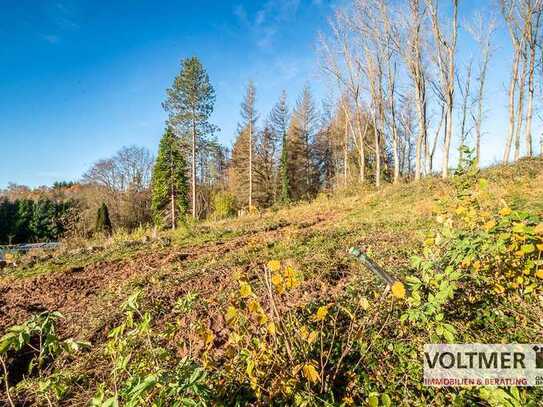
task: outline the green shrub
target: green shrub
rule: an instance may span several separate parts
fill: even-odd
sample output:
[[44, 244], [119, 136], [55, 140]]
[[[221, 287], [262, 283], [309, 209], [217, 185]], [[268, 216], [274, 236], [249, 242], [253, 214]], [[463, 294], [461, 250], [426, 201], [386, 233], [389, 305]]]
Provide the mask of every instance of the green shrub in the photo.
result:
[[217, 220], [224, 219], [235, 216], [236, 212], [236, 199], [234, 195], [225, 191], [221, 191], [216, 193], [213, 197], [213, 209], [212, 218]]

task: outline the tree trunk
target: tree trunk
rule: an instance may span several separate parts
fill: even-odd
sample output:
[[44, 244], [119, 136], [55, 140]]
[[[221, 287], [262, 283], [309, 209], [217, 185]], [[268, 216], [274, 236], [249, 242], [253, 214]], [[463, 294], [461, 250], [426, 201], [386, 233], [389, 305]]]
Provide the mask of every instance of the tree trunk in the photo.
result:
[[176, 223], [175, 206], [175, 197], [173, 189], [173, 187], [172, 186], [171, 195], [171, 221], [172, 225], [171, 226], [173, 231], [176, 227]]
[[458, 0], [453, 0], [454, 5], [453, 18], [453, 38], [450, 45], [448, 47], [448, 57], [449, 61], [448, 76], [447, 103], [448, 113], [446, 131], [446, 135], [443, 152], [444, 154], [443, 160], [442, 177], [444, 179], [448, 177], [448, 170], [450, 146], [453, 134], [453, 118], [454, 96], [455, 68], [455, 59], [456, 45], [457, 27], [458, 5]]
[[379, 136], [379, 132], [375, 126], [374, 131], [375, 155], [375, 184], [378, 189], [380, 187], [381, 167], [380, 147]]
[[419, 72], [414, 74], [416, 78], [416, 100], [419, 128], [416, 144], [415, 173], [415, 180], [419, 180], [421, 178], [422, 168], [422, 160], [423, 148], [427, 138], [427, 123], [426, 112], [425, 87], [424, 83], [425, 79], [421, 76], [421, 72]]
[[[364, 131], [362, 133], [361, 112], [357, 110], [356, 117], [357, 117], [356, 124], [358, 134], [359, 144], [359, 180], [362, 185], [365, 181], [365, 151], [364, 140], [367, 130], [367, 121], [365, 121]], [[358, 102], [356, 105], [357, 109], [359, 109]]]
[[174, 184], [175, 186], [174, 173], [173, 153], [170, 149], [170, 195], [171, 203], [170, 201], [171, 207], [171, 224], [172, 230], [174, 230], [176, 226], [175, 207], [175, 195]]
[[517, 107], [517, 120], [515, 133], [514, 138], [515, 147], [514, 156], [514, 160], [517, 161], [520, 157], [520, 137], [523, 125], [523, 121], [524, 117], [523, 113], [524, 111], [524, 98], [526, 81], [527, 69], [526, 53], [523, 52], [524, 57], [522, 57], [522, 68], [519, 86], [518, 100]]
[[527, 156], [531, 157], [533, 156], [532, 139], [532, 123], [533, 109], [534, 87], [534, 77], [536, 50], [535, 44], [530, 44], [530, 55], [528, 83], [528, 103], [526, 119], [526, 128], [525, 133], [526, 149]]
[[[472, 60], [470, 60], [467, 70], [465, 87], [462, 93], [462, 116], [460, 132], [460, 146], [462, 147], [466, 144], [467, 134], [466, 130], [468, 111], [468, 104], [470, 96], [471, 90], [471, 80], [472, 64]], [[459, 155], [459, 162], [463, 161], [463, 148], [460, 148]], [[460, 90], [462, 89], [459, 83]]]
[[513, 140], [515, 130], [515, 101], [516, 87], [518, 79], [518, 67], [520, 56], [520, 50], [517, 48], [515, 51], [513, 62], [511, 78], [509, 88], [508, 102], [509, 118], [508, 133], [504, 152], [503, 161], [506, 164], [509, 160], [510, 156], [510, 152]]
[[248, 201], [249, 208], [249, 212], [253, 211], [252, 210], [252, 197], [253, 191], [252, 176], [253, 170], [252, 172], [253, 158], [253, 151], [252, 130], [252, 118], [250, 118], [249, 123], [249, 203]]
[[192, 174], [192, 214], [193, 219], [196, 219], [196, 132], [195, 113], [193, 109], [192, 130], [192, 166], [191, 170]]
[[347, 179], [348, 173], [347, 175], [348, 161], [348, 155], [347, 144], [345, 144], [344, 149], [344, 175], [343, 173], [344, 179], [344, 187], [347, 187]]

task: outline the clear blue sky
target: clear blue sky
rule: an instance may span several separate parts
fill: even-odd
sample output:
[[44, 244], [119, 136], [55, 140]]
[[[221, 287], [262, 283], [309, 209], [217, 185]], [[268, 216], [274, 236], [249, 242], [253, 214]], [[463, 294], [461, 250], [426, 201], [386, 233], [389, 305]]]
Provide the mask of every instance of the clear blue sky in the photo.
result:
[[0, 157], [0, 189], [10, 182], [34, 186], [78, 178], [95, 160], [110, 156], [121, 146], [129, 144], [144, 145], [155, 153], [166, 116], [161, 106], [167, 88], [178, 71], [181, 58], [198, 55], [206, 67], [216, 91], [217, 100], [213, 120], [221, 129], [220, 140], [230, 146], [239, 118], [239, 106], [246, 82], [251, 79], [256, 83], [259, 111], [266, 113], [284, 88], [290, 89], [292, 102], [306, 81], [315, 82], [318, 71], [314, 51], [317, 31], [325, 26], [331, 5], [326, 0], [216, 1], [162, 1], [2, 0], [0, 19], [0, 78], [0, 137], [2, 149]]
[[[0, 189], [11, 182], [33, 186], [46, 185], [58, 180], [76, 180], [96, 160], [113, 155], [121, 146], [130, 144], [143, 145], [155, 153], [166, 116], [161, 106], [167, 88], [178, 71], [181, 58], [198, 55], [208, 70], [217, 98], [213, 122], [221, 128], [220, 140], [227, 145], [231, 144], [239, 117], [239, 106], [245, 85], [250, 78], [257, 84], [258, 109], [264, 117], [285, 87], [289, 91], [291, 105], [306, 81], [310, 82], [317, 95], [324, 96], [325, 88], [319, 76], [315, 49], [317, 32], [326, 28], [326, 21], [336, 3], [328, 0], [198, 1], [138, 0], [122, 1], [58, 0], [2, 0], [0, 19], [0, 115]], [[489, 122], [485, 161], [490, 162], [499, 156], [497, 146], [503, 139], [505, 106], [503, 75], [508, 59], [507, 37], [500, 34], [501, 49], [493, 63], [490, 75], [489, 92], [494, 105]]]

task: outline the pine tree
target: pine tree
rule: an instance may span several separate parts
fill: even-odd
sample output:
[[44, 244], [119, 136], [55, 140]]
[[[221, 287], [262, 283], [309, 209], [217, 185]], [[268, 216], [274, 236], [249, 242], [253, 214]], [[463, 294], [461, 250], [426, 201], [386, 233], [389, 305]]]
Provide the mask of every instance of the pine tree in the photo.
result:
[[95, 231], [97, 233], [103, 233], [107, 235], [111, 235], [112, 231], [112, 226], [111, 221], [109, 215], [109, 211], [106, 203], [102, 203], [97, 212], [97, 216], [96, 220]]
[[186, 174], [186, 162], [183, 156], [178, 138], [175, 136], [171, 128], [167, 128], [160, 142], [158, 154], [153, 171], [151, 185], [152, 196], [151, 207], [153, 218], [156, 225], [160, 227], [170, 227], [175, 230], [177, 222], [185, 216], [188, 205], [187, 199], [188, 191], [188, 186]]
[[287, 95], [285, 91], [283, 91], [279, 101], [274, 107], [270, 115], [270, 122], [276, 137], [281, 140], [281, 154], [279, 160], [279, 168], [278, 172], [280, 185], [279, 200], [282, 203], [288, 203], [291, 198], [291, 192], [288, 171], [288, 143], [287, 139], [288, 117]]
[[253, 191], [254, 159], [254, 151], [255, 141], [257, 114], [255, 107], [256, 90], [253, 82], [249, 81], [243, 101], [241, 105], [241, 114], [243, 121], [240, 125], [241, 134], [246, 131], [247, 137], [248, 163], [248, 205], [250, 211], [253, 207]]
[[207, 121], [214, 110], [215, 94], [214, 89], [210, 83], [208, 74], [197, 57], [192, 57], [182, 61], [182, 67], [179, 75], [175, 78], [171, 88], [167, 89], [167, 100], [163, 103], [163, 107], [169, 114], [168, 124], [176, 129], [179, 135], [189, 140], [186, 144], [190, 146], [192, 215], [195, 219], [197, 212], [196, 203], [197, 166], [199, 161], [197, 155], [201, 145], [205, 145], [207, 136], [213, 133], [218, 128]]

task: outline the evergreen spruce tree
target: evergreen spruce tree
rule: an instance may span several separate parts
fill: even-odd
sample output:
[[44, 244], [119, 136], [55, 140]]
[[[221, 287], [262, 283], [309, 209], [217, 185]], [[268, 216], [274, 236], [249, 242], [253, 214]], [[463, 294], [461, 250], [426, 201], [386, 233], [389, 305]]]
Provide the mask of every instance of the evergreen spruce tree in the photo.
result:
[[288, 115], [287, 96], [285, 91], [283, 91], [279, 101], [274, 107], [270, 115], [270, 121], [277, 138], [281, 138], [281, 154], [279, 160], [279, 182], [280, 186], [279, 201], [283, 203], [288, 203], [291, 199], [291, 193], [290, 182], [288, 172], [288, 142], [287, 138], [288, 122]]
[[186, 174], [186, 162], [181, 149], [179, 140], [174, 134], [172, 128], [167, 128], [160, 142], [158, 154], [153, 171], [151, 186], [152, 197], [151, 204], [152, 213], [155, 224], [159, 227], [168, 227], [175, 228], [179, 220], [185, 217], [188, 206], [188, 186]]
[[12, 240], [16, 233], [17, 207], [16, 203], [11, 202], [4, 198], [0, 198], [0, 244], [10, 244], [14, 243]]
[[34, 204], [32, 200], [28, 199], [23, 199], [16, 201], [17, 209], [17, 213], [15, 222], [16, 228], [16, 235], [15, 240], [20, 243], [28, 242], [32, 240], [32, 236], [31, 225], [33, 214], [33, 208]]
[[53, 240], [57, 238], [58, 234], [55, 218], [55, 204], [47, 198], [42, 198], [33, 203], [33, 211], [32, 218], [30, 222], [30, 229], [34, 240], [38, 242]]
[[292, 115], [287, 137], [289, 145], [288, 154], [288, 166], [289, 180], [292, 188], [291, 193], [291, 197], [296, 200], [303, 199], [310, 199], [315, 195], [318, 189], [318, 170], [315, 163], [314, 146], [315, 131], [318, 125], [318, 115], [309, 86], [307, 84], [300, 95]]
[[112, 232], [112, 226], [107, 205], [104, 203], [102, 203], [97, 212], [97, 216], [95, 230], [98, 233], [103, 233], [109, 236]]

